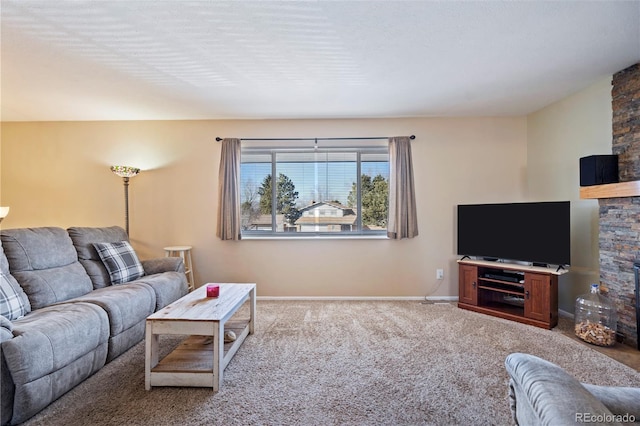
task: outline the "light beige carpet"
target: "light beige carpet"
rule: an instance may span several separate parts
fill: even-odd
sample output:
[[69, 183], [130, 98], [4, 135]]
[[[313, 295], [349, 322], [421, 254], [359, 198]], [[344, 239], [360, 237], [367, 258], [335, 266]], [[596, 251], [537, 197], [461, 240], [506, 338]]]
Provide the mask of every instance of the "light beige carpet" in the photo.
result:
[[[26, 423], [30, 425], [233, 425], [505, 425], [511, 423], [507, 399], [507, 376], [503, 365], [505, 357], [511, 352], [528, 352], [559, 364], [580, 380], [605, 385], [640, 386], [640, 373], [566, 337], [557, 329], [549, 331], [458, 309], [455, 305], [424, 305], [417, 302], [305, 301], [258, 301], [256, 333], [247, 339], [225, 371], [223, 386], [218, 394], [203, 388], [154, 388], [150, 391], [144, 390], [144, 342], [138, 344]], [[165, 352], [178, 343], [177, 337], [163, 337], [160, 342]]]

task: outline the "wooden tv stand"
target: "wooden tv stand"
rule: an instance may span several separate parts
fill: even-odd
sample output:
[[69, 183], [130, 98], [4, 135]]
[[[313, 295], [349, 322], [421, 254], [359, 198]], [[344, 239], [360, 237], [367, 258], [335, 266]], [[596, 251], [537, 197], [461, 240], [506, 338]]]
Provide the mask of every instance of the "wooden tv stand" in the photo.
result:
[[459, 298], [458, 307], [469, 310], [515, 321], [548, 329], [555, 327], [558, 322], [558, 277], [568, 271], [564, 269], [558, 271], [549, 268], [479, 260], [458, 260], [459, 268]]

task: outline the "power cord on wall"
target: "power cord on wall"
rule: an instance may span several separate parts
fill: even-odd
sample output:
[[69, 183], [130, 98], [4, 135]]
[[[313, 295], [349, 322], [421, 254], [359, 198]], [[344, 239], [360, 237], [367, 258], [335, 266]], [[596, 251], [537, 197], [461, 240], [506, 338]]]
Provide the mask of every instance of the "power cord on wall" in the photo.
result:
[[441, 279], [436, 279], [437, 283], [434, 289], [426, 294], [424, 297], [424, 300], [419, 303], [424, 304], [447, 304], [450, 302], [439, 302], [427, 299], [433, 294], [436, 293], [442, 284], [444, 280], [444, 278]]

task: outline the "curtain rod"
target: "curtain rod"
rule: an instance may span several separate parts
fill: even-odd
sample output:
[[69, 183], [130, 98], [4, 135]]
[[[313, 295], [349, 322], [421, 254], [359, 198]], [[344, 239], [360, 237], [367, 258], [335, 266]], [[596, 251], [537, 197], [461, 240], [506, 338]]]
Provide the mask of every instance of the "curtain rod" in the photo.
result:
[[[347, 137], [343, 138], [241, 138], [241, 140], [246, 141], [295, 141], [306, 140], [310, 141], [327, 140], [357, 140], [380, 139], [389, 139], [389, 137]], [[224, 139], [216, 136], [216, 141], [219, 142]], [[415, 139], [415, 135], [411, 135], [408, 137], [412, 140]]]

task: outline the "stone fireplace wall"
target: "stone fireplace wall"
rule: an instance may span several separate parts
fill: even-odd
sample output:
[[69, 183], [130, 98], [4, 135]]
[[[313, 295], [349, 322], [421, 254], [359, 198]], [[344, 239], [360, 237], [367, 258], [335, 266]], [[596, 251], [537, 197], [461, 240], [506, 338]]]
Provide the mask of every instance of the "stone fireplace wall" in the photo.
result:
[[[635, 311], [635, 288], [633, 262], [640, 262], [640, 197], [599, 199], [599, 228], [600, 276], [601, 284], [609, 288], [609, 297], [616, 305], [618, 313], [618, 331], [626, 344], [637, 347], [638, 341]], [[636, 64], [613, 75], [612, 99], [613, 115], [613, 128], [612, 153], [619, 156], [619, 176], [621, 182], [640, 180], [640, 64]]]

